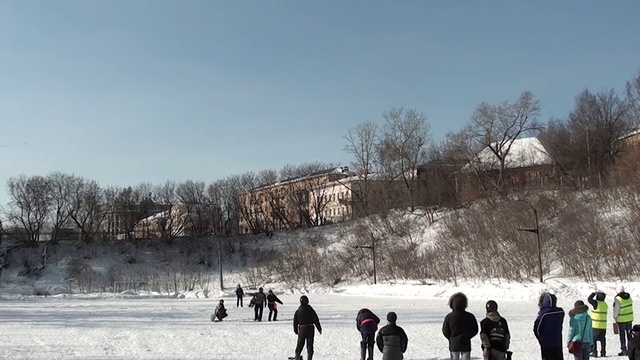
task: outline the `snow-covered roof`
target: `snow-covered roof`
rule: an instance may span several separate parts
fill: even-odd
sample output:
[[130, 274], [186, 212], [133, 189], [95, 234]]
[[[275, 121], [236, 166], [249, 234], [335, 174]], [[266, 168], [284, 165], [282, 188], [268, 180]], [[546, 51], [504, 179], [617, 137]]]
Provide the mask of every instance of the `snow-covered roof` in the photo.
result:
[[[539, 140], [534, 137], [514, 139], [509, 152], [505, 158], [505, 168], [508, 169], [522, 168], [553, 164], [553, 160]], [[471, 163], [462, 168], [465, 170], [470, 170], [471, 166], [480, 167], [486, 170], [497, 170], [501, 167], [499, 160], [489, 147], [485, 147]], [[508, 147], [508, 144], [505, 144], [504, 148]], [[496, 142], [491, 145], [495, 146]]]

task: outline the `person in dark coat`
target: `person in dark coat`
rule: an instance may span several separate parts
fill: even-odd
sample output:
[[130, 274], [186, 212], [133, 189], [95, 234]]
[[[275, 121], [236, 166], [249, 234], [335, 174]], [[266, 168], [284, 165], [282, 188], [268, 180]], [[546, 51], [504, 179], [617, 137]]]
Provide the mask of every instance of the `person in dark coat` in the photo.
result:
[[541, 350], [542, 360], [563, 360], [563, 346], [562, 329], [565, 313], [563, 309], [557, 306], [557, 297], [553, 294], [546, 292], [540, 296], [538, 303], [539, 311], [536, 320], [534, 321], [533, 332], [539, 343]]
[[498, 313], [498, 305], [494, 300], [489, 300], [485, 306], [487, 313], [486, 318], [480, 322], [480, 338], [482, 343], [481, 347], [483, 351], [484, 360], [506, 360], [510, 342], [510, 333], [507, 321]]
[[[361, 334], [362, 339], [360, 343], [361, 351], [361, 360], [373, 360], [373, 352], [375, 341], [375, 332], [377, 331], [380, 320], [373, 312], [366, 308], [362, 308], [358, 313], [356, 319], [356, 324], [357, 328]], [[368, 350], [368, 359], [366, 356]]]
[[235, 293], [237, 297], [237, 307], [243, 307], [243, 302], [244, 292], [240, 284], [238, 284], [236, 289], [235, 292]]
[[467, 296], [459, 292], [452, 295], [449, 301], [449, 307], [453, 310], [444, 319], [442, 330], [443, 334], [449, 342], [449, 347], [451, 360], [469, 360], [471, 351], [471, 339], [478, 334], [478, 324], [474, 315], [466, 311], [468, 304]]
[[628, 352], [628, 356], [629, 360], [640, 360], [640, 325], [637, 324], [632, 327], [632, 337], [629, 341], [627, 345]]
[[293, 322], [294, 333], [298, 336], [297, 345], [295, 351], [295, 360], [301, 360], [299, 359], [306, 342], [307, 354], [307, 359], [312, 360], [314, 351], [314, 343], [315, 329], [316, 327], [320, 335], [322, 332], [322, 328], [315, 310], [309, 305], [309, 300], [307, 296], [303, 295], [300, 299], [300, 306], [296, 311], [294, 315]]
[[278, 312], [277, 307], [277, 303], [283, 304], [281, 300], [274, 294], [272, 290], [269, 290], [266, 299], [269, 308], [268, 321], [272, 321], [272, 315], [273, 317], [273, 321], [277, 321], [277, 316]]
[[266, 298], [266, 294], [264, 294], [263, 289], [261, 286], [258, 293], [254, 296], [255, 300], [254, 307], [254, 315], [255, 313], [254, 321], [262, 321], [263, 312], [267, 302]]
[[382, 360], [402, 360], [404, 359], [403, 355], [407, 348], [408, 342], [408, 338], [404, 330], [400, 327], [396, 325], [397, 317], [396, 312], [388, 312], [387, 317], [388, 325], [381, 328], [376, 338], [377, 345], [378, 349], [384, 354]]
[[221, 321], [228, 316], [227, 311], [224, 305], [224, 300], [220, 300], [214, 311], [214, 317], [213, 321]]

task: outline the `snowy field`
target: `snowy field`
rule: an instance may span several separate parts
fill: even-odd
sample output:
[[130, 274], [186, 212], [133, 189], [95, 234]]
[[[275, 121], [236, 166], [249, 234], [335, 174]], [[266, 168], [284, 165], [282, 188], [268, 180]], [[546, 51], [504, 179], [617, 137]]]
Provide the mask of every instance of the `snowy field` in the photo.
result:
[[[278, 360], [293, 356], [296, 338], [292, 328], [292, 318], [298, 304], [299, 295], [279, 295], [282, 302], [278, 322], [267, 322], [268, 308], [261, 323], [253, 322], [253, 309], [248, 307], [236, 308], [233, 297], [224, 297], [230, 315], [224, 322], [212, 323], [209, 318], [219, 298], [197, 299], [140, 299], [136, 298], [90, 299], [49, 298], [0, 300], [0, 359], [174, 359], [241, 360], [247, 359]], [[384, 320], [387, 312], [392, 310], [398, 313], [398, 323], [408, 333], [409, 345], [404, 359], [448, 359], [447, 343], [441, 333], [442, 321], [449, 310], [446, 298], [435, 298], [372, 296], [357, 296], [334, 294], [310, 294], [311, 304], [318, 312], [323, 329], [322, 336], [316, 333], [315, 360], [351, 360], [359, 358], [359, 335], [355, 326], [356, 312], [363, 307], [368, 307]], [[536, 302], [529, 300], [503, 300], [495, 298], [499, 303], [501, 313], [509, 322], [512, 334], [512, 349], [515, 359], [539, 359], [539, 349], [531, 329], [537, 312]], [[470, 309], [480, 321], [484, 315], [484, 300], [470, 298]], [[609, 331], [607, 338], [609, 354], [614, 355], [619, 352], [617, 335]], [[472, 359], [481, 359], [480, 341], [477, 336], [473, 341]], [[560, 301], [567, 313], [573, 300]], [[564, 335], [569, 325], [565, 318]]]

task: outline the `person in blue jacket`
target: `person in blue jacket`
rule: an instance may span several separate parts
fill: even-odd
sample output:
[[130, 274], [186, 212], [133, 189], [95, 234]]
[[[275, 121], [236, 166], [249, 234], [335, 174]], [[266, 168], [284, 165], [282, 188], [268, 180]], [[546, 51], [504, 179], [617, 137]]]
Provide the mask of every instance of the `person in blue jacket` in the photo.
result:
[[593, 333], [592, 320], [588, 312], [588, 306], [581, 300], [579, 300], [574, 303], [574, 308], [569, 311], [570, 322], [569, 323], [569, 332], [567, 346], [572, 342], [581, 342], [582, 353], [574, 355], [575, 360], [589, 360], [591, 349], [591, 345], [593, 341]]
[[563, 360], [563, 348], [562, 329], [565, 313], [563, 309], [557, 306], [557, 298], [555, 294], [545, 292], [540, 296], [538, 304], [539, 311], [533, 327], [533, 331], [540, 345], [542, 360]]

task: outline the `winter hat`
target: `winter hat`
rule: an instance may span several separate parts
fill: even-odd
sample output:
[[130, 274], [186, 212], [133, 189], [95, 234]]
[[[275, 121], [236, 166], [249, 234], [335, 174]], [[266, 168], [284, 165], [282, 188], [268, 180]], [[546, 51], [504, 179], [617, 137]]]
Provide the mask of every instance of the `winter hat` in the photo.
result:
[[498, 308], [498, 304], [494, 301], [493, 300], [489, 300], [486, 304], [486, 311], [489, 312], [497, 312]]
[[585, 303], [581, 300], [577, 300], [574, 304], [574, 308], [576, 308], [580, 306], [583, 306], [584, 304]]
[[640, 324], [637, 324], [633, 326], [632, 331], [635, 332], [640, 332]]
[[397, 320], [397, 314], [394, 312], [389, 312], [387, 315], [387, 321], [393, 323], [395, 323]]
[[300, 303], [303, 305], [307, 305], [309, 304], [309, 300], [307, 296], [306, 295], [302, 295], [300, 298]]
[[617, 293], [623, 293], [625, 290], [624, 286], [622, 285], [618, 285], [616, 289]]

